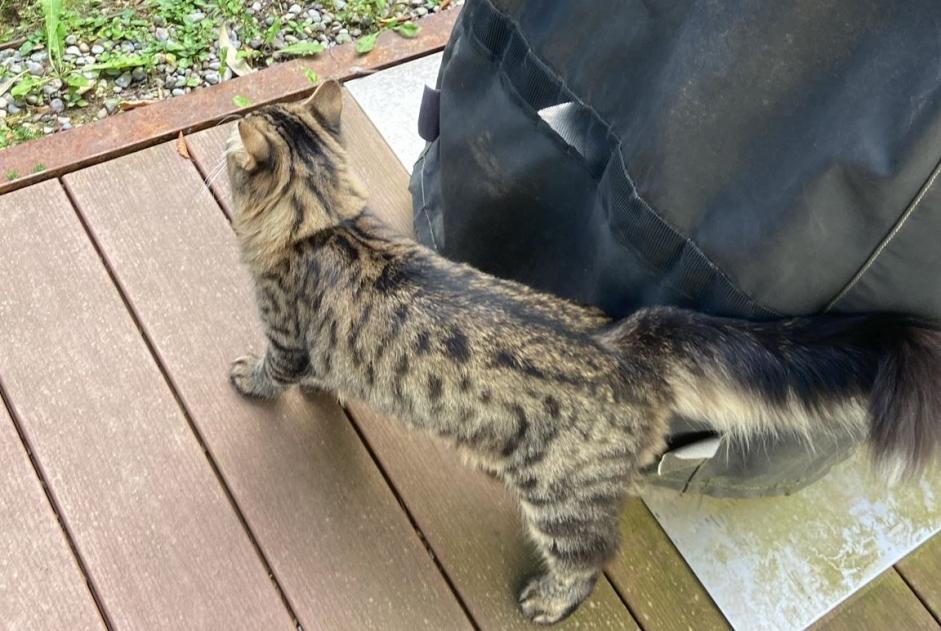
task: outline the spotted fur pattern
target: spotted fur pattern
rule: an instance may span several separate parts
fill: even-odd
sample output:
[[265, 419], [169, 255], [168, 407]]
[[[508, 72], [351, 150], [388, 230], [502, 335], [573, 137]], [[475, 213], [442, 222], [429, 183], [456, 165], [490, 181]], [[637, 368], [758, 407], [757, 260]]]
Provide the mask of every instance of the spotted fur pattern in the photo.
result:
[[237, 210], [234, 222], [244, 259], [252, 273], [268, 343], [264, 358], [244, 357], [232, 364], [231, 380], [243, 395], [271, 398], [293, 383], [326, 390], [344, 399], [359, 399], [413, 427], [444, 439], [502, 479], [518, 496], [529, 532], [545, 563], [544, 572], [527, 583], [519, 597], [523, 613], [535, 622], [552, 623], [565, 617], [589, 595], [603, 568], [616, 550], [618, 516], [632, 475], [661, 451], [668, 420], [673, 413], [698, 418], [738, 436], [818, 428], [874, 434], [881, 456], [903, 455], [906, 463], [926, 461], [939, 439], [940, 396], [926, 386], [937, 383], [941, 354], [938, 335], [929, 324], [895, 316], [806, 319], [758, 325], [667, 308], [644, 310], [616, 324], [603, 314], [448, 261], [409, 240], [391, 233], [367, 208], [365, 191], [350, 171], [339, 137], [341, 93], [336, 83], [327, 83], [305, 103], [269, 106], [242, 120], [228, 147], [228, 168]]

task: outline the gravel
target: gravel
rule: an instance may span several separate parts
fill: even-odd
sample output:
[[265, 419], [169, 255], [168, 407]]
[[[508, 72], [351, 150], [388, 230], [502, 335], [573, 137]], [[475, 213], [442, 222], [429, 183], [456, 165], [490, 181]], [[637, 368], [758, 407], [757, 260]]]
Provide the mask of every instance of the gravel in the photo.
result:
[[[79, 70], [88, 82], [76, 95], [73, 78], [64, 85], [45, 50], [35, 50], [23, 55], [18, 48], [0, 49], [0, 84], [11, 77], [27, 73], [42, 85], [24, 98], [13, 98], [9, 92], [0, 96], [0, 134], [5, 127], [30, 126], [33, 132], [47, 134], [77, 126], [91, 119], [100, 119], [121, 112], [121, 101], [151, 100], [181, 96], [195, 89], [217, 85], [234, 77], [233, 72], [222, 60], [224, 54], [215, 42], [196, 63], [187, 68], [177, 66], [179, 59], [163, 53], [154, 53], [152, 66], [132, 68], [118, 73], [105, 70], [80, 70], [108, 60], [107, 54], [134, 55], [146, 50], [147, 43], [88, 38], [77, 32], [65, 35], [63, 57], [66, 68], [75, 68], [71, 76], [78, 77]], [[370, 18], [340, 22], [330, 11], [342, 12], [348, 6], [346, 0], [334, 0], [329, 10], [319, 0], [278, 3], [274, 0], [255, 0], [246, 11], [255, 16], [262, 30], [278, 22], [281, 26], [277, 31], [265, 33], [265, 38], [240, 34], [237, 26], [229, 24], [229, 37], [235, 47], [260, 53], [247, 61], [252, 68], [259, 69], [284, 60], [275, 54], [278, 49], [300, 41], [319, 41], [327, 47], [349, 43], [375, 28]], [[153, 16], [149, 30], [155, 41], [175, 43], [182, 34], [161, 16]], [[392, 5], [413, 19], [438, 11], [437, 7], [429, 9], [425, 0], [403, 0]], [[207, 10], [190, 13], [187, 17], [193, 24], [212, 19], [217, 30], [218, 17]], [[78, 98], [87, 99], [88, 105], [76, 105]]]

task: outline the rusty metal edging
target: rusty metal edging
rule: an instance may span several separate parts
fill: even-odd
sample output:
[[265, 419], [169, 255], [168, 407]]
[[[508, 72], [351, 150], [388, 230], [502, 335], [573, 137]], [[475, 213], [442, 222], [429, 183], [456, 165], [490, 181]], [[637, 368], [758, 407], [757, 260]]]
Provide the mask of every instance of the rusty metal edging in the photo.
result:
[[242, 96], [250, 101], [249, 109], [271, 102], [299, 98], [314, 89], [304, 70], [311, 69], [323, 80], [332, 79], [347, 80], [441, 50], [447, 41], [460, 9], [456, 8], [420, 19], [421, 32], [417, 38], [405, 39], [389, 31], [381, 34], [373, 51], [366, 55], [357, 55], [354, 42], [329, 49], [315, 58], [297, 59], [181, 96], [160, 102], [0, 151], [0, 178], [13, 171], [21, 175], [15, 180], [0, 180], [0, 195], [171, 139], [181, 132], [186, 134], [208, 128], [225, 118], [246, 111], [233, 104], [233, 97]]

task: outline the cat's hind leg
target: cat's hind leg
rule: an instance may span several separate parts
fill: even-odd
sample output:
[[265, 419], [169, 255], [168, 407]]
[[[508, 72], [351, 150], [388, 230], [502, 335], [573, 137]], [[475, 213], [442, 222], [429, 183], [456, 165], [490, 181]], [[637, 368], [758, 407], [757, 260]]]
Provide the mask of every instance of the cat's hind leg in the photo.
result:
[[520, 490], [522, 510], [530, 536], [544, 560], [544, 573], [530, 579], [519, 595], [519, 605], [525, 616], [536, 623], [551, 624], [568, 616], [589, 595], [607, 563], [615, 555], [619, 542], [618, 520], [626, 493], [628, 473], [626, 462], [614, 460], [605, 462], [603, 457], [587, 470], [572, 472], [571, 478], [557, 478], [550, 483], [533, 485]]

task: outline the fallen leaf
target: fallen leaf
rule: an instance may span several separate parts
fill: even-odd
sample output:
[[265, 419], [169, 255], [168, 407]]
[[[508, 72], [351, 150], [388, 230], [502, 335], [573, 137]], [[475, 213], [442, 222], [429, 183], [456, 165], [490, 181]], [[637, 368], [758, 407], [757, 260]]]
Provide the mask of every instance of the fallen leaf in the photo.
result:
[[123, 101], [119, 103], [118, 108], [122, 111], [128, 111], [149, 105], [158, 102], [158, 100], [155, 99], [151, 100], [137, 100]]
[[218, 44], [221, 51], [224, 51], [224, 60], [227, 66], [238, 76], [244, 76], [255, 71], [247, 64], [244, 58], [239, 58], [238, 51], [233, 45], [229, 37], [226, 25], [222, 25], [219, 31]]
[[439, 7], [440, 11], [445, 9], [451, 4], [451, 0], [442, 0]]
[[232, 100], [234, 104], [239, 108], [243, 108], [248, 107], [251, 103], [250, 99], [244, 96], [240, 95], [235, 95]]
[[417, 37], [417, 36], [421, 29], [418, 25], [411, 22], [406, 22], [395, 27], [394, 30], [401, 36], [409, 39]]
[[374, 49], [379, 32], [367, 35], [366, 35], [358, 39], [356, 43], [356, 52], [361, 55], [367, 54]]
[[320, 79], [317, 73], [313, 70], [309, 68], [305, 68], [304, 73], [307, 78], [311, 84], [316, 85], [320, 83]]
[[182, 130], [177, 137], [176, 148], [179, 155], [187, 160], [192, 160], [188, 150]]

